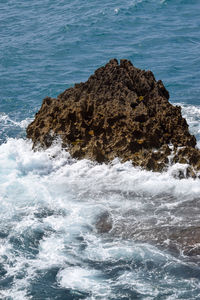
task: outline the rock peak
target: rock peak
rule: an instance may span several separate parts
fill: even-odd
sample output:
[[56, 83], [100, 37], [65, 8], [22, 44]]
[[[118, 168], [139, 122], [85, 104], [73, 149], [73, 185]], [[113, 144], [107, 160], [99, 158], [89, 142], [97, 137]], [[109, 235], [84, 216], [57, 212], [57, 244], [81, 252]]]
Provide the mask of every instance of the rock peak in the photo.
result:
[[120, 63], [115, 59], [111, 59], [106, 65], [99, 68], [89, 78], [85, 83], [75, 84], [73, 88], [69, 88], [62, 93], [55, 99], [49, 97], [45, 98], [41, 107], [34, 120], [27, 128], [27, 136], [33, 140], [34, 147], [39, 144], [44, 147], [49, 147], [53, 141], [58, 136], [62, 137], [63, 147], [67, 147], [73, 157], [82, 158], [89, 158], [100, 162], [109, 161], [118, 156], [123, 161], [132, 160], [133, 164], [150, 170], [159, 171], [167, 167], [169, 163], [168, 157], [172, 150], [167, 145], [172, 144], [175, 150], [182, 146], [182, 152], [174, 151], [175, 162], [181, 162], [192, 164], [195, 168], [200, 169], [200, 157], [199, 150], [195, 149], [196, 141], [195, 137], [189, 133], [187, 122], [181, 115], [181, 108], [168, 103], [169, 95], [161, 80], [156, 81], [152, 72], [138, 69], [128, 60], [121, 58]]

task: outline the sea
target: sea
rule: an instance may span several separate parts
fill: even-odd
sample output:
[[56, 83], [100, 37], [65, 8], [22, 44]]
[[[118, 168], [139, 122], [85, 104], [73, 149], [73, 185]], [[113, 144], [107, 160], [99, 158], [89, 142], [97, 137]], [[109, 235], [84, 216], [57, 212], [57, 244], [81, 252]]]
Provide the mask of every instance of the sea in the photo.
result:
[[[138, 68], [153, 71], [157, 80], [161, 79], [170, 93], [170, 103], [182, 106], [182, 113], [189, 125], [190, 132], [196, 136], [198, 148], [200, 145], [200, 0], [113, 0], [109, 1], [87, 0], [42, 0], [0, 0], [0, 299], [9, 300], [60, 300], [85, 299], [89, 300], [152, 299], [162, 300], [187, 299], [200, 299], [200, 235], [200, 179], [179, 179], [176, 175], [177, 170], [186, 166], [177, 164], [169, 167], [167, 171], [159, 173], [142, 170], [133, 166], [130, 161], [123, 163], [117, 158], [109, 164], [99, 164], [85, 159], [76, 161], [62, 148], [59, 140], [48, 150], [32, 151], [32, 142], [26, 138], [26, 128], [40, 107], [44, 96], [55, 97], [66, 89], [79, 82], [84, 82], [99, 67], [105, 65], [111, 58], [128, 59]], [[198, 236], [193, 243], [193, 235], [196, 231]], [[188, 240], [194, 247], [190, 250]]]

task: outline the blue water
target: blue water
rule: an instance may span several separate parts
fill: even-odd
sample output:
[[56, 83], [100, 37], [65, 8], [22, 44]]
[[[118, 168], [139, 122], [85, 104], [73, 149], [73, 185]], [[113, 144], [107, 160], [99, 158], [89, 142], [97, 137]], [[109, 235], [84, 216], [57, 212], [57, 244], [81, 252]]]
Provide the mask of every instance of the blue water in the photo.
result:
[[[181, 105], [183, 114], [189, 124], [191, 132], [195, 135], [200, 147], [200, 2], [196, 0], [158, 0], [92, 1], [68, 0], [56, 1], [48, 0], [38, 1], [1, 0], [0, 7], [0, 187], [0, 299], [129, 299], [200, 299], [200, 275], [199, 256], [185, 256], [183, 245], [177, 244], [178, 253], [170, 247], [170, 235], [165, 233], [192, 227], [200, 228], [200, 181], [191, 179], [178, 180], [174, 178], [174, 174], [179, 166], [170, 167], [166, 173], [160, 174], [143, 171], [133, 168], [130, 163], [122, 164], [117, 160], [111, 165], [97, 165], [86, 160], [80, 161], [73, 160], [68, 153], [62, 151], [58, 142], [50, 150], [33, 153], [31, 142], [25, 139], [25, 130], [40, 107], [44, 96], [55, 97], [64, 90], [77, 82], [86, 81], [96, 68], [103, 65], [113, 57], [130, 59], [136, 67], [153, 71], [157, 79], [162, 79], [170, 94], [172, 103]], [[102, 215], [108, 215], [113, 227], [109, 233], [99, 233], [95, 224]]]

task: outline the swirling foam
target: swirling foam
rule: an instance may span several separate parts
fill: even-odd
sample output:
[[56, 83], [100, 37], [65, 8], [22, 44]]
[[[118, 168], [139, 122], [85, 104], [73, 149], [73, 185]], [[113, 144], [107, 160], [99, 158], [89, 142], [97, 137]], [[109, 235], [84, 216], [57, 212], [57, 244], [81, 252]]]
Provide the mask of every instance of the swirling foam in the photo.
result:
[[[1, 220], [1, 264], [4, 270], [3, 279], [11, 284], [1, 290], [3, 298], [10, 296], [14, 299], [31, 299], [37, 280], [44, 283], [46, 274], [54, 274], [52, 279], [58, 294], [63, 290], [73, 292], [76, 297], [87, 297], [87, 299], [106, 299], [120, 297], [120, 290], [127, 290], [129, 297], [143, 296], [152, 298], [163, 293], [162, 287], [164, 283], [157, 272], [166, 273], [166, 289], [171, 290], [173, 295], [189, 292], [194, 288], [198, 291], [198, 285], [189, 278], [184, 279], [187, 284], [178, 291], [176, 285], [178, 279], [173, 276], [174, 268], [192, 268], [179, 260], [147, 244], [135, 243], [130, 234], [131, 230], [138, 227], [142, 230], [153, 229], [152, 225], [165, 230], [166, 226], [181, 226], [185, 223], [195, 226], [198, 221], [197, 215], [185, 213], [181, 206], [186, 206], [200, 196], [200, 181], [192, 179], [177, 180], [172, 175], [171, 169], [163, 174], [144, 171], [133, 167], [130, 162], [122, 163], [117, 159], [108, 165], [104, 164], [100, 165], [87, 160], [76, 161], [70, 157], [69, 153], [61, 149], [59, 143], [44, 151], [33, 152], [31, 142], [20, 139], [10, 139], [0, 146], [0, 159], [1, 169], [0, 180], [1, 188], [0, 192]], [[100, 235], [94, 225], [103, 212], [108, 212], [112, 220], [112, 229], [110, 234]], [[146, 268], [147, 264], [154, 265], [153, 270]], [[179, 279], [181, 285], [183, 277]], [[169, 269], [169, 265], [175, 265]], [[149, 283], [151, 276], [153, 281]]]

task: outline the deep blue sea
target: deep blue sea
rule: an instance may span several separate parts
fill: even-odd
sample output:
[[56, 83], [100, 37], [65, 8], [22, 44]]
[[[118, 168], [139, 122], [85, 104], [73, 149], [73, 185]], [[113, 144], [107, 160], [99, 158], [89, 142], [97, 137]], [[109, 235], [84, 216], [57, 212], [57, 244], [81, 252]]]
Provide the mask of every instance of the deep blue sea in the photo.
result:
[[[25, 129], [33, 119], [45, 96], [55, 97], [67, 88], [78, 82], [84, 81], [99, 67], [105, 64], [112, 58], [129, 58], [136, 67], [153, 71], [157, 80], [161, 78], [170, 94], [170, 102], [182, 105], [182, 112], [188, 123], [191, 132], [195, 135], [200, 147], [200, 0], [126, 0], [122, 1], [40, 0], [29, 1], [23, 0], [0, 0], [0, 299], [13, 300], [35, 299], [39, 300], [52, 299], [64, 300], [79, 299], [96, 300], [143, 299], [171, 300], [178, 299], [200, 299], [200, 255], [186, 255], [184, 251], [184, 240], [180, 242], [178, 237], [188, 229], [197, 230], [200, 226], [200, 179], [178, 179], [174, 177], [178, 168], [186, 166], [174, 165], [162, 174], [149, 172], [135, 168], [129, 162], [122, 164], [117, 158], [109, 165], [99, 165], [87, 160], [76, 161], [66, 152], [61, 149], [59, 142], [46, 151], [33, 152], [31, 142], [26, 139]], [[108, 222], [112, 227], [109, 232], [99, 232], [97, 224]], [[195, 251], [200, 245], [195, 243]]]

